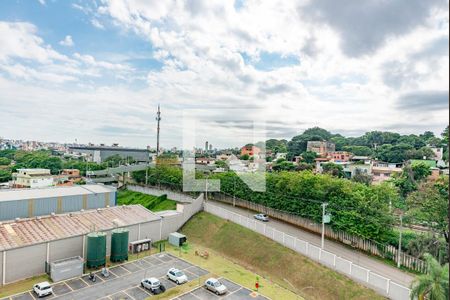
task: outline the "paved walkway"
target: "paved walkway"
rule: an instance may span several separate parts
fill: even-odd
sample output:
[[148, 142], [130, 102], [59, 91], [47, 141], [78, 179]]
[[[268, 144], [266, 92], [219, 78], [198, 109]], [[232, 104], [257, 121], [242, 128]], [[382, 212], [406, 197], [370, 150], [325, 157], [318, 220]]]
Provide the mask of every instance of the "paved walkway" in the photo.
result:
[[[381, 261], [358, 251], [353, 250], [339, 243], [326, 239], [324, 249], [337, 255], [383, 276], [390, 279], [395, 282], [403, 285], [409, 287], [415, 276], [388, 265]], [[268, 225], [278, 230], [320, 247], [321, 243], [321, 237], [307, 231], [303, 230], [296, 226], [277, 220], [271, 219]], [[233, 206], [225, 203], [209, 200], [210, 203], [221, 207], [246, 217], [253, 218], [254, 212], [250, 210]]]

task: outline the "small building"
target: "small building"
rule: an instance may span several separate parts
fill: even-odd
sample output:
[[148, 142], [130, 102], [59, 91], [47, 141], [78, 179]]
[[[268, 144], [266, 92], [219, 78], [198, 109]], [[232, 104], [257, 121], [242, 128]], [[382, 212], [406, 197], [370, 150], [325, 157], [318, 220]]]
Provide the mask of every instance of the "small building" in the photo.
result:
[[197, 163], [195, 164], [207, 165], [211, 165], [215, 164], [215, 159], [206, 157], [199, 157], [201, 158], [196, 158], [195, 162]]
[[261, 152], [261, 150], [260, 148], [253, 145], [248, 145], [241, 148], [241, 156], [245, 155], [249, 155], [250, 157], [255, 156], [259, 156]]
[[287, 157], [287, 153], [276, 153], [275, 156], [275, 161], [279, 159], [286, 159]]
[[85, 260], [88, 246], [86, 235], [95, 230], [106, 233], [106, 254], [110, 256], [111, 248], [111, 231], [117, 228], [124, 228], [129, 230], [129, 242], [149, 238], [153, 240], [161, 240], [162, 218], [140, 205], [130, 205], [82, 211], [59, 215], [52, 215], [5, 222], [0, 223], [0, 273], [0, 286], [27, 278], [46, 273], [46, 266], [60, 260], [79, 256]]
[[54, 178], [49, 169], [41, 169], [35, 168], [37, 169], [17, 169], [18, 173], [13, 173], [12, 178], [13, 176], [13, 188], [40, 188], [49, 187], [54, 185]]
[[102, 162], [109, 157], [113, 156], [118, 155], [125, 160], [130, 157], [137, 162], [149, 162], [150, 158], [150, 153], [148, 149], [127, 148], [119, 147], [116, 143], [112, 146], [107, 146], [103, 145], [97, 146], [69, 146], [69, 153], [73, 155], [78, 155], [82, 154], [88, 161], [92, 161], [98, 163]]
[[372, 163], [372, 159], [368, 156], [357, 156], [355, 155], [350, 157], [350, 161], [356, 164], [363, 164], [368, 165]]
[[346, 151], [334, 151], [332, 152], [328, 152], [327, 157], [333, 162], [346, 162], [350, 161], [351, 155], [351, 153]]
[[117, 201], [116, 196], [116, 188], [110, 186], [100, 185], [76, 185], [74, 186], [50, 187], [38, 189], [18, 189], [0, 190], [0, 221], [7, 220], [12, 220], [18, 218], [29, 218], [39, 216], [48, 215], [53, 213], [57, 214], [89, 209], [101, 208], [109, 206], [115, 206]]
[[326, 157], [329, 152], [335, 152], [335, 144], [331, 142], [325, 141], [308, 141], [307, 144], [307, 151], [315, 152], [318, 156], [322, 157]]
[[374, 184], [380, 183], [387, 180], [391, 179], [394, 174], [398, 174], [402, 172], [403, 170], [402, 168], [396, 167], [391, 167], [387, 166], [383, 167], [377, 166], [373, 166], [372, 169], [372, 180]]

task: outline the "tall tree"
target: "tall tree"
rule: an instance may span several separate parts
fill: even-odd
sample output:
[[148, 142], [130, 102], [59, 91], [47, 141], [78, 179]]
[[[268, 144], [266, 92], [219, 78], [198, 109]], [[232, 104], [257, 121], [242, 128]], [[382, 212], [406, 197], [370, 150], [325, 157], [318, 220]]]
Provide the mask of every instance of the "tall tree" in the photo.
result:
[[412, 284], [411, 289], [410, 299], [413, 300], [417, 298], [420, 300], [445, 300], [449, 299], [449, 266], [447, 262], [443, 267], [429, 254], [425, 254], [426, 261], [428, 266], [428, 270], [427, 274], [421, 275], [416, 277]]

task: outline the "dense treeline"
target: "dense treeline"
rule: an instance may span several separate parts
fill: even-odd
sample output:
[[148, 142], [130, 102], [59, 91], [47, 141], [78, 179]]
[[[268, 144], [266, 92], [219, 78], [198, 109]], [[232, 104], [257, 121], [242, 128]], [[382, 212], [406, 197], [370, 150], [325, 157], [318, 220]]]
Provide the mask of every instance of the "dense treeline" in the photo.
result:
[[[301, 172], [282, 172], [266, 174], [266, 192], [253, 192], [234, 172], [229, 172], [211, 175], [209, 179], [221, 179], [221, 191], [243, 199], [262, 204], [269, 207], [286, 211], [321, 222], [321, 202], [329, 202], [327, 211], [332, 214], [332, 227], [367, 238], [383, 241], [388, 241], [393, 233], [392, 228], [393, 220], [389, 213], [389, 202], [398, 202], [398, 194], [392, 185], [384, 184], [372, 187], [327, 175], [316, 175], [309, 171]], [[182, 170], [176, 167], [161, 166], [148, 170], [148, 183], [152, 185], [163, 184], [182, 189]], [[133, 174], [134, 179], [141, 183], [145, 182], [145, 170]], [[197, 177], [202, 177], [199, 173]]]
[[[52, 174], [58, 174], [63, 169], [79, 169], [82, 175], [85, 175], [87, 170], [98, 170], [107, 169], [109, 161], [100, 164], [92, 162], [86, 162], [82, 160], [67, 158], [58, 155], [54, 155], [51, 151], [33, 151], [11, 150], [1, 150], [0, 155], [0, 182], [5, 182], [11, 179], [11, 173], [21, 168], [39, 168], [50, 169]], [[13, 162], [14, 160], [14, 164], [10, 164]], [[3, 165], [1, 162], [5, 162]]]
[[425, 156], [429, 158], [433, 158], [433, 153], [427, 145], [432, 146], [443, 147], [445, 152], [444, 158], [448, 160], [448, 125], [439, 137], [435, 136], [433, 132], [427, 131], [419, 135], [412, 134], [408, 135], [400, 135], [399, 133], [391, 132], [374, 131], [368, 132], [359, 137], [346, 137], [339, 134], [333, 134], [324, 129], [316, 127], [305, 130], [302, 134], [295, 136], [288, 142], [281, 140], [277, 143], [276, 140], [270, 140], [266, 144], [266, 148], [275, 152], [281, 147], [273, 148], [270, 145], [277, 145], [285, 143], [288, 154], [288, 159], [292, 159], [295, 156], [300, 155], [306, 151], [308, 141], [330, 141], [335, 143], [337, 151], [343, 150], [351, 152], [357, 155], [372, 156], [384, 161], [391, 162], [402, 162], [409, 159], [421, 159]]

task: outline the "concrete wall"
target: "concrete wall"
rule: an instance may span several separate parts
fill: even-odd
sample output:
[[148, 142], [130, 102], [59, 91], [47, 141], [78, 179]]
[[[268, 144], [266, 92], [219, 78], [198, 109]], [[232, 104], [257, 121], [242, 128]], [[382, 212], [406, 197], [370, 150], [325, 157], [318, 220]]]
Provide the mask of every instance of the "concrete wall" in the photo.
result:
[[83, 246], [82, 247], [83, 239], [82, 235], [77, 237], [69, 238], [67, 239], [54, 241], [49, 243], [49, 262], [51, 262], [62, 259], [70, 257], [78, 256], [82, 256]]
[[40, 244], [33, 246], [11, 250], [7, 251], [6, 266], [6, 271], [5, 282], [13, 282], [22, 279], [45, 273], [45, 265], [47, 249], [47, 244]]
[[[5, 278], [2, 278], [3, 258], [2, 252], [0, 252], [0, 285], [9, 283], [45, 273], [45, 261], [52, 262], [56, 260], [77, 256], [84, 258], [83, 255], [86, 251], [87, 243], [84, 243], [84, 252], [83, 249], [84, 236], [78, 236], [70, 238], [63, 239], [16, 249], [6, 250]], [[178, 212], [173, 215], [167, 216], [159, 220], [124, 227], [129, 229], [129, 240], [130, 242], [146, 238], [156, 241], [167, 238], [170, 233], [178, 230], [189, 219], [203, 208], [203, 194], [196, 199], [191, 199], [192, 203], [188, 204], [178, 204]], [[110, 255], [111, 234], [111, 230], [107, 230], [107, 255]], [[104, 194], [98, 194], [100, 197], [93, 201], [105, 201]], [[82, 202], [83, 199], [74, 199]]]

